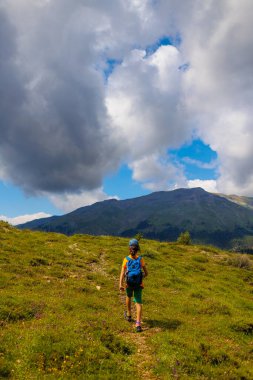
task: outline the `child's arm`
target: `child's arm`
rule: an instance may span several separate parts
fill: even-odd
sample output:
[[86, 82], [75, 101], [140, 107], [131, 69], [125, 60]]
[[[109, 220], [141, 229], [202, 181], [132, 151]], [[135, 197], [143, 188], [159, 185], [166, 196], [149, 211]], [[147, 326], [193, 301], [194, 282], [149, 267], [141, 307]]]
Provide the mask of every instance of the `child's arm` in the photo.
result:
[[125, 271], [125, 269], [122, 265], [122, 269], [120, 275], [119, 286], [119, 290], [122, 291], [124, 290], [123, 282]]
[[146, 278], [148, 276], [148, 272], [146, 266], [144, 265], [142, 269], [143, 269], [145, 276]]

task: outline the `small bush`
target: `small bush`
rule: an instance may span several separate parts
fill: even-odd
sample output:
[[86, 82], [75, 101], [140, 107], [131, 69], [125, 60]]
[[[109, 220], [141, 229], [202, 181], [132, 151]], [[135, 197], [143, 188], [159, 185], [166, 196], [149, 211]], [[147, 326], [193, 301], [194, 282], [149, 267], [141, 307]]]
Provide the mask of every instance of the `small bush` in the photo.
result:
[[236, 255], [228, 260], [228, 264], [239, 268], [246, 269], [251, 269], [252, 267], [252, 263], [248, 256], [245, 254], [241, 254], [243, 255]]
[[133, 237], [138, 240], [139, 243], [140, 241], [143, 237], [143, 234], [142, 233], [138, 233]]
[[191, 244], [191, 240], [190, 233], [187, 231], [183, 232], [182, 232], [178, 238], [177, 241], [178, 244], [189, 245]]

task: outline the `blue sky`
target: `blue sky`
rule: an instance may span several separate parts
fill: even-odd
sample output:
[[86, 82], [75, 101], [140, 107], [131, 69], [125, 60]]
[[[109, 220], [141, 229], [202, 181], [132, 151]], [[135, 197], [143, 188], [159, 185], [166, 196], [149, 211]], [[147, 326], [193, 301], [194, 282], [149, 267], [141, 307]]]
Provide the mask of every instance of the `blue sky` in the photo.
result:
[[50, 214], [59, 213], [59, 211], [49, 202], [47, 198], [43, 197], [34, 197], [25, 195], [23, 191], [19, 188], [9, 184], [1, 182], [0, 185], [0, 196], [1, 200], [0, 204], [1, 214], [12, 218], [20, 215], [29, 214], [35, 214], [39, 212], [44, 212]]
[[200, 139], [195, 139], [191, 143], [183, 145], [179, 150], [172, 150], [169, 152], [173, 160], [178, 161], [184, 165], [185, 174], [187, 179], [190, 180], [200, 179], [201, 180], [216, 180], [218, 175], [217, 158], [217, 153], [211, 149], [208, 145], [204, 144]]
[[[215, 180], [217, 177], [217, 154], [209, 146], [205, 144], [199, 139], [191, 141], [190, 143], [184, 145], [179, 149], [175, 150], [171, 150], [168, 152], [172, 162], [182, 165], [184, 168], [185, 174], [187, 179], [192, 180], [196, 179], [203, 180]], [[150, 193], [147, 189], [143, 188], [139, 182], [132, 180], [132, 170], [126, 165], [122, 165], [118, 173], [114, 175], [106, 177], [104, 181], [104, 188], [106, 193], [111, 194], [117, 194], [120, 199], [132, 198]], [[210, 168], [207, 164], [210, 164]]]
[[248, 31], [252, 26], [253, 3], [243, 0], [239, 3], [222, 0], [218, 3], [193, 1], [159, 0], [114, 0], [99, 2], [61, 2], [53, 0], [10, 0], [1, 6], [0, 15], [0, 217], [14, 223], [48, 215], [62, 214], [92, 203], [114, 197], [121, 199], [136, 197], [156, 191], [200, 186], [208, 191], [253, 196], [252, 136], [253, 56], [252, 38]]

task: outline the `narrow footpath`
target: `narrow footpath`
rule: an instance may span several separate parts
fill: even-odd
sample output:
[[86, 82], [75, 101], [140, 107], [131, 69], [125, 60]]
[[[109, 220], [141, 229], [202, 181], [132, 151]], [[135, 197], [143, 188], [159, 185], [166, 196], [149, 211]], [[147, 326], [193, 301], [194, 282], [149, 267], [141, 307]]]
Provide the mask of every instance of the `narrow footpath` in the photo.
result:
[[[133, 328], [132, 332], [123, 332], [121, 335], [126, 341], [131, 343], [132, 345], [136, 347], [135, 360], [139, 375], [139, 378], [144, 380], [159, 380], [162, 378], [153, 374], [154, 353], [153, 353], [151, 348], [147, 342], [150, 337], [157, 333], [161, 331], [161, 329], [157, 327], [148, 327], [145, 323], [145, 317], [142, 326], [143, 331], [140, 333], [135, 333], [135, 325], [133, 321]], [[119, 299], [122, 311], [122, 316], [125, 309], [125, 293], [123, 292], [119, 294]], [[134, 321], [136, 317], [135, 312], [135, 308], [132, 309]], [[118, 280], [116, 285], [118, 288]], [[126, 324], [130, 322], [126, 322]]]

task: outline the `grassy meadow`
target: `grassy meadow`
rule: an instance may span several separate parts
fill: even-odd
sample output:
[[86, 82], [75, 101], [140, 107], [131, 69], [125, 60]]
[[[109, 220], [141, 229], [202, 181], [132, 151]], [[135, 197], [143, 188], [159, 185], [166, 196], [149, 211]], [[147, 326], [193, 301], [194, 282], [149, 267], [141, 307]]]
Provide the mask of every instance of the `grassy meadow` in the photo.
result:
[[202, 379], [220, 379], [249, 380], [253, 378], [253, 257], [224, 251], [208, 246], [181, 245], [141, 239], [141, 248], [149, 273], [143, 294], [144, 304], [143, 332], [138, 334], [134, 329], [134, 325], [123, 320], [124, 296], [118, 292], [118, 278], [123, 257], [128, 254], [128, 239], [102, 236], [75, 235], [70, 237], [54, 233], [33, 232], [26, 230], [20, 231], [1, 221], [0, 231], [0, 379], [7, 379]]

